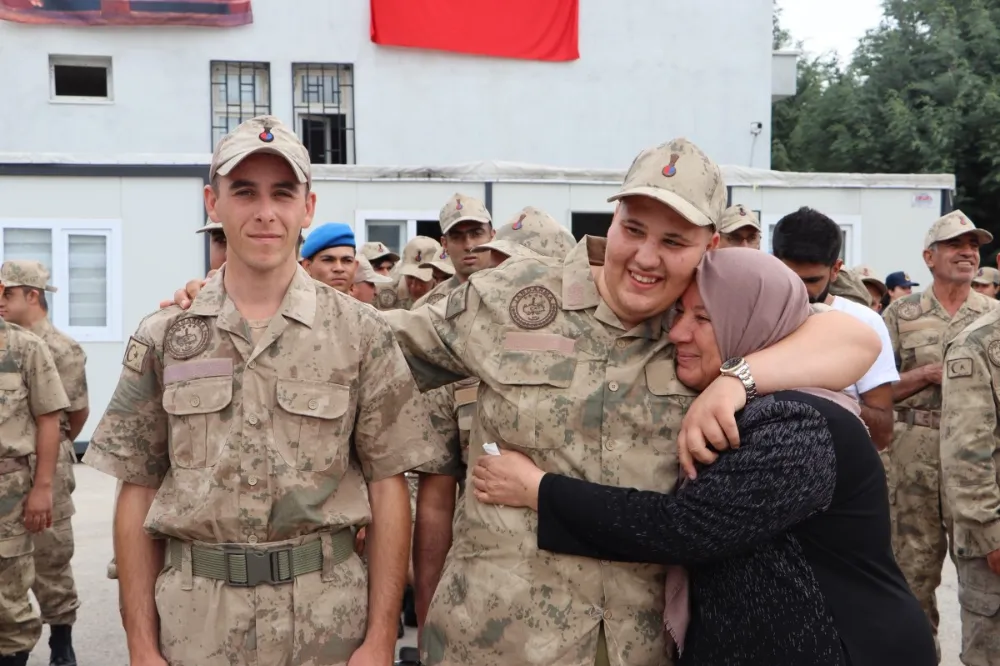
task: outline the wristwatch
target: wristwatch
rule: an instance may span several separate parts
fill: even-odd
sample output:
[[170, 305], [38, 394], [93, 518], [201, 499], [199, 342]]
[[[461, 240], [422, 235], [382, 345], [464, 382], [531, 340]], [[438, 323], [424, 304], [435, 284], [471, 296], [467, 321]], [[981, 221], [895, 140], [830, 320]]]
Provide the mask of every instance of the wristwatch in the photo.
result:
[[720, 373], [724, 376], [734, 377], [742, 382], [746, 391], [746, 402], [750, 402], [758, 397], [756, 384], [753, 378], [748, 364], [744, 358], [740, 357], [736, 357], [728, 360], [723, 363], [720, 369]]

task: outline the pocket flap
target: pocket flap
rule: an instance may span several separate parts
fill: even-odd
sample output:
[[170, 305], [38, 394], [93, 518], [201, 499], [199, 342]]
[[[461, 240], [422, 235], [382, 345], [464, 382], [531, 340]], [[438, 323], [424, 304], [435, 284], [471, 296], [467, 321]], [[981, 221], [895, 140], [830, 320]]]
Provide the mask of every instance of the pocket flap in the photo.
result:
[[496, 379], [502, 384], [511, 385], [548, 385], [560, 388], [567, 388], [571, 385], [576, 367], [576, 356], [554, 350], [544, 351], [506, 350], [501, 353]]
[[900, 343], [901, 348], [906, 349], [912, 349], [932, 345], [937, 345], [941, 343], [941, 333], [938, 331], [921, 331], [901, 336]]
[[0, 539], [0, 558], [8, 559], [31, 554], [34, 550], [33, 545], [33, 540], [30, 534], [27, 533], [17, 536]]
[[962, 608], [971, 613], [985, 617], [995, 617], [1000, 609], [1000, 593], [981, 590], [960, 585], [959, 588], [959, 602]]
[[687, 397], [696, 397], [698, 393], [681, 382], [676, 374], [675, 360], [654, 361], [646, 365], [645, 371], [647, 386], [652, 395], [667, 396], [673, 395]]
[[14, 372], [4, 372], [0, 374], [0, 390], [16, 390], [22, 387], [22, 379], [20, 373]]
[[162, 404], [167, 413], [178, 416], [206, 414], [220, 411], [231, 403], [233, 394], [233, 379], [230, 375], [221, 377], [210, 377], [186, 381], [168, 385], [164, 388]]
[[349, 387], [336, 384], [303, 380], [279, 379], [277, 383], [277, 400], [282, 409], [290, 413], [323, 419], [333, 419], [344, 415], [349, 405], [350, 391]]

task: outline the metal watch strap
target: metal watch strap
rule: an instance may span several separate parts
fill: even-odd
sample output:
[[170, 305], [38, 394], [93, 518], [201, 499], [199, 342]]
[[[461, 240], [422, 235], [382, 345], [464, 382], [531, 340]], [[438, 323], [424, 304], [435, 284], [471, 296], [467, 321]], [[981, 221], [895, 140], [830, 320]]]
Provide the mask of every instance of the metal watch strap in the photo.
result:
[[743, 383], [748, 403], [758, 397], [758, 395], [755, 381], [752, 376], [748, 363], [741, 358], [739, 363], [735, 368], [722, 370], [722, 374], [736, 378]]

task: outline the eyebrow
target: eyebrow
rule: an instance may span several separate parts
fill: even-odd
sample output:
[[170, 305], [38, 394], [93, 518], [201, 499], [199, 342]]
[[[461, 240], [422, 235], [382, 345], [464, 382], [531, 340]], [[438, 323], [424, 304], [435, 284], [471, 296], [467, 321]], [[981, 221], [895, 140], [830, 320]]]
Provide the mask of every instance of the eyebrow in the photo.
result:
[[[242, 179], [244, 180], [235, 180], [230, 185], [230, 190], [233, 190], [245, 187], [258, 188], [259, 184], [250, 180]], [[273, 185], [271, 189], [289, 189], [293, 190], [297, 188], [298, 183], [293, 181], [281, 181]]]

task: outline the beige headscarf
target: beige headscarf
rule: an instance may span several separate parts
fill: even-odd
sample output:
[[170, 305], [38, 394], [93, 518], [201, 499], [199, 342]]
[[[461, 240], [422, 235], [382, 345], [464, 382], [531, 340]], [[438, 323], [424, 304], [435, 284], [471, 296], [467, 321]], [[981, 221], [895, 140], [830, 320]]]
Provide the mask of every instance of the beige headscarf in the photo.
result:
[[[801, 279], [778, 259], [759, 250], [744, 248], [726, 248], [706, 253], [697, 271], [696, 284], [712, 324], [721, 357], [727, 359], [745, 356], [773, 345], [797, 330], [811, 314], [807, 290]], [[684, 637], [689, 621], [689, 596], [687, 572], [682, 566], [667, 566], [664, 620], [665, 628], [676, 644], [679, 651], [683, 650]], [[848, 395], [818, 388], [802, 388], [800, 390], [832, 401], [860, 417], [859, 404]]]

